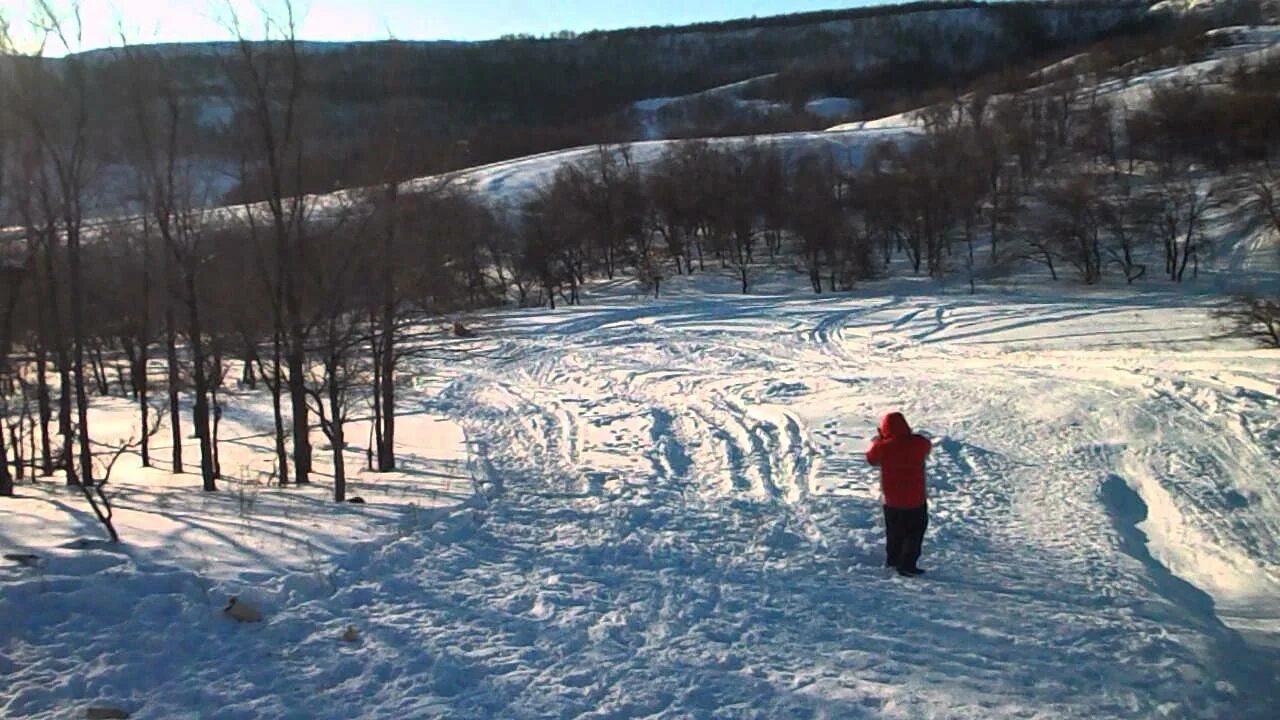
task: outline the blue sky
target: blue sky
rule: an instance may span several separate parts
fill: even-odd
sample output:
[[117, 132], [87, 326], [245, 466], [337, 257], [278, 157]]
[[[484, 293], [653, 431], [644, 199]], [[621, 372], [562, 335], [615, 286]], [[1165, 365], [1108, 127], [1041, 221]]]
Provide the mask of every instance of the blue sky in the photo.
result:
[[[647, 25], [672, 24], [891, 3], [896, 0], [384, 0], [294, 0], [301, 16], [298, 37], [309, 40], [361, 40], [386, 38], [390, 33], [401, 39], [487, 39], [515, 33], [545, 34], [566, 29], [577, 31]], [[132, 42], [227, 40], [225, 21], [228, 7], [234, 7], [245, 21], [246, 31], [251, 35], [261, 29], [255, 6], [279, 7], [283, 0], [81, 0], [84, 33], [79, 45], [86, 49], [118, 44], [119, 28], [123, 26]], [[36, 0], [2, 0], [0, 10], [8, 19], [19, 42], [29, 49], [34, 39], [25, 26]], [[72, 0], [50, 0], [56, 7], [67, 8]], [[50, 48], [49, 54], [60, 54], [61, 48]]]

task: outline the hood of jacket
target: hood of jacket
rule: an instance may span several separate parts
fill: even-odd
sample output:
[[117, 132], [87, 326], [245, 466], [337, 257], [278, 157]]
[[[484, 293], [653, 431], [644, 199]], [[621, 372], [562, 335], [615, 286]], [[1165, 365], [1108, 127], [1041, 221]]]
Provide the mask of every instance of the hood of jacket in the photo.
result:
[[902, 413], [898, 412], [893, 412], [884, 416], [880, 424], [880, 433], [883, 438], [890, 440], [904, 438], [908, 437], [912, 435], [912, 430]]

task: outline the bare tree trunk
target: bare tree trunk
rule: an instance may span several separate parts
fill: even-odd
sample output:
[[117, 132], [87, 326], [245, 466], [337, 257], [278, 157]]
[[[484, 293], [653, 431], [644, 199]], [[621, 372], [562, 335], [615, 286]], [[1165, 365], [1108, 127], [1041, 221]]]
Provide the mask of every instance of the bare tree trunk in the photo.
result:
[[184, 473], [181, 422], [181, 413], [179, 393], [180, 381], [180, 372], [177, 349], [176, 322], [172, 299], [167, 303], [165, 316], [168, 383], [169, 417], [171, 425], [171, 439], [172, 443], [171, 454], [172, 471], [176, 474]]
[[377, 450], [378, 472], [390, 472], [396, 470], [395, 441], [396, 397], [395, 391], [396, 349], [396, 297], [392, 267], [395, 250], [395, 223], [394, 210], [398, 195], [398, 184], [393, 182], [388, 185], [388, 199], [391, 209], [384, 240], [381, 284], [383, 288], [381, 315], [379, 366], [377, 370], [379, 386], [376, 390], [380, 422], [377, 435], [378, 445]]
[[211, 446], [213, 457], [213, 471], [215, 478], [220, 479], [222, 478], [220, 462], [219, 439], [219, 431], [221, 418], [223, 413], [217, 387], [214, 387], [211, 392], [212, 404], [212, 431]]
[[132, 381], [139, 405], [142, 434], [140, 451], [142, 465], [145, 469], [151, 467], [149, 421], [149, 380], [148, 376], [149, 358], [149, 350], [151, 338], [151, 267], [151, 260], [149, 226], [144, 239], [143, 260], [141, 328], [137, 362], [131, 371]]
[[75, 468], [74, 433], [72, 421], [71, 388], [71, 359], [62, 327], [57, 278], [53, 259], [55, 248], [53, 241], [53, 231], [50, 227], [45, 235], [44, 260], [50, 335], [53, 343], [59, 377], [59, 399], [58, 422], [61, 439], [61, 466], [65, 471], [67, 485], [77, 485], [80, 481]]
[[212, 439], [210, 426], [209, 387], [206, 370], [206, 359], [200, 319], [194, 272], [191, 268], [184, 272], [185, 277], [189, 343], [192, 362], [194, 387], [193, 391], [194, 397], [193, 420], [197, 437], [200, 443], [201, 471], [204, 492], [212, 492], [217, 490], [211, 443]]
[[[381, 465], [381, 456], [383, 445], [382, 392], [382, 341], [380, 337], [374, 336], [371, 341], [370, 346], [372, 353], [373, 389], [372, 396], [374, 420], [371, 430], [372, 440], [371, 447], [366, 450], [368, 470], [373, 470]], [[370, 312], [370, 327], [377, 324], [377, 312]], [[374, 457], [375, 451], [378, 456], [378, 464], [375, 465]]]
[[93, 459], [88, 411], [88, 396], [84, 381], [84, 363], [85, 339], [83, 313], [83, 276], [81, 259], [79, 229], [78, 225], [68, 228], [67, 246], [70, 271], [71, 320], [72, 324], [74, 375], [78, 426], [77, 433], [80, 443], [81, 483], [87, 487], [93, 486]]
[[52, 416], [51, 398], [47, 374], [47, 351], [43, 337], [37, 339], [36, 355], [38, 420], [41, 448], [41, 474], [45, 477], [51, 477], [54, 472], [54, 466], [49, 426]]
[[278, 328], [273, 334], [273, 352], [272, 379], [267, 381], [273, 398], [273, 415], [276, 433], [275, 438], [277, 461], [278, 482], [282, 485], [288, 482], [289, 475], [289, 469], [288, 455], [285, 441], [286, 435], [283, 418], [282, 395], [283, 380], [281, 371], [282, 367], [282, 338]]
[[219, 449], [219, 428], [222, 415], [222, 407], [219, 397], [219, 391], [222, 386], [224, 375], [224, 368], [221, 342], [215, 344], [213, 351], [213, 369], [211, 385], [212, 421], [212, 431], [211, 446], [214, 477], [218, 479], [222, 478]]
[[254, 371], [254, 363], [257, 352], [249, 341], [243, 359], [241, 378], [241, 385], [251, 390], [257, 390], [257, 375]]
[[[28, 428], [27, 437], [29, 446], [27, 456], [31, 465], [32, 472], [31, 472], [33, 479], [35, 475], [36, 441], [36, 429], [35, 425], [36, 421], [35, 417], [31, 416], [28, 411]], [[52, 474], [51, 470], [48, 474]]]
[[304, 330], [297, 277], [299, 265], [303, 262], [301, 245], [291, 253], [287, 236], [277, 235], [277, 264], [281, 285], [283, 306], [287, 331], [285, 335], [285, 360], [288, 372], [288, 388], [291, 401], [295, 484], [300, 485], [310, 484], [312, 449], [309, 434], [310, 428], [306, 382], [306, 334]]
[[[8, 457], [4, 435], [3, 428], [0, 428], [0, 497], [11, 497], [15, 495], [14, 480], [10, 470]], [[18, 451], [19, 463], [21, 462], [20, 445]]]
[[71, 320], [72, 325], [74, 374], [78, 427], [76, 432], [80, 442], [81, 482], [86, 488], [93, 486], [93, 460], [88, 412], [88, 397], [84, 381], [84, 356], [85, 344], [83, 310], [83, 276], [81, 264], [79, 226], [69, 222], [67, 245], [70, 274]]
[[396, 420], [396, 390], [395, 386], [396, 354], [394, 343], [394, 317], [389, 319], [384, 315], [384, 332], [390, 327], [390, 333], [382, 349], [382, 364], [380, 372], [381, 388], [381, 397], [380, 406], [382, 421], [378, 452], [378, 468], [380, 472], [390, 472], [396, 470], [395, 442]]
[[309, 413], [306, 400], [305, 373], [305, 351], [302, 346], [303, 338], [300, 329], [294, 328], [290, 333], [289, 347], [286, 360], [288, 368], [288, 386], [292, 405], [295, 483], [299, 485], [309, 484], [311, 445], [309, 435]]
[[329, 433], [332, 451], [334, 468], [334, 502], [345, 502], [346, 498], [345, 460], [344, 455], [345, 446], [344, 421], [345, 410], [338, 376], [339, 368], [336, 359], [331, 358], [327, 370], [330, 408], [332, 416]]
[[106, 397], [110, 394], [109, 383], [102, 355], [102, 350], [100, 342], [93, 342], [90, 347], [90, 362], [99, 396]]
[[26, 472], [25, 467], [26, 463], [26, 459], [23, 454], [23, 428], [27, 418], [24, 405], [24, 413], [20, 415], [17, 425], [10, 425], [10, 433], [11, 443], [14, 447], [16, 479], [20, 481], [25, 479]]

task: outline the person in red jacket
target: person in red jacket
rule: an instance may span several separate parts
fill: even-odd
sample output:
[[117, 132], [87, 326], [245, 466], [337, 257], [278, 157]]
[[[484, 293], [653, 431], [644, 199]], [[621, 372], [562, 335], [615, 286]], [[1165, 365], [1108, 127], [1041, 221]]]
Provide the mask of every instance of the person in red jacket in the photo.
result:
[[917, 566], [928, 521], [925, 482], [925, 463], [933, 446], [929, 439], [914, 433], [902, 413], [894, 412], [883, 417], [878, 435], [867, 453], [867, 462], [880, 468], [883, 495], [886, 538], [886, 567], [895, 567], [900, 575], [915, 576], [925, 572]]

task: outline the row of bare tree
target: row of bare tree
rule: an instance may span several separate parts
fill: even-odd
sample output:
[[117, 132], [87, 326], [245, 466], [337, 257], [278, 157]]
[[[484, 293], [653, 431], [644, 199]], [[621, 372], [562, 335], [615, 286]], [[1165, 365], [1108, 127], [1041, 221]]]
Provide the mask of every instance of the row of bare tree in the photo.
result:
[[[1063, 265], [1074, 270], [1085, 284], [1101, 283], [1112, 272], [1130, 283], [1159, 274], [1177, 283], [1197, 276], [1212, 239], [1208, 220], [1214, 210], [1228, 206], [1275, 225], [1280, 178], [1272, 159], [1280, 148], [1280, 91], [1272, 66], [1236, 67], [1232, 77], [1210, 86], [1174, 84], [1157, 88], [1149, 105], [1131, 110], [1076, 75], [1022, 92], [993, 97], [973, 92], [919, 113], [925, 132], [916, 139], [870, 146], [858, 161], [830, 152], [788, 153], [766, 142], [711, 143], [699, 140], [674, 144], [659, 158], [641, 167], [627, 146], [599, 147], [586, 158], [561, 169], [521, 207], [514, 219], [521, 249], [514, 277], [540, 289], [543, 300], [563, 296], [573, 303], [586, 277], [631, 272], [656, 292], [663, 274], [705, 271], [707, 257], [738, 275], [745, 293], [755, 270], [781, 257], [808, 273], [815, 291], [844, 288], [857, 279], [887, 271], [901, 258], [911, 271], [940, 278], [959, 273], [971, 284], [1030, 262], [1042, 264], [1056, 280]], [[531, 297], [520, 282], [521, 300]]]
[[[372, 407], [375, 429], [367, 460], [377, 472], [396, 469], [397, 376], [420, 318], [489, 299], [490, 212], [442, 180], [402, 191], [415, 148], [402, 140], [408, 119], [387, 113], [378, 157], [383, 185], [322, 199], [298, 194], [314, 147], [299, 101], [308, 79], [289, 15], [267, 28], [277, 36], [271, 44], [248, 42], [236, 24], [237, 52], [219, 59], [236, 104], [229, 128], [241, 155], [233, 182], [257, 188], [261, 202], [210, 210], [210, 194], [220, 179], [189, 150], [198, 126], [198, 108], [183, 96], [159, 53], [126, 47], [128, 114], [108, 118], [95, 111], [82, 55], [53, 62], [8, 51], [0, 86], [0, 227], [4, 230], [0, 313], [0, 495], [13, 495], [15, 476], [64, 474], [67, 484], [80, 487], [113, 538], [112, 509], [103, 487], [119, 454], [137, 449], [145, 466], [156, 464], [151, 441], [165, 419], [172, 434], [166, 465], [180, 474], [193, 463], [182, 451], [187, 399], [203, 490], [216, 491], [220, 474], [218, 426], [232, 381], [255, 389], [260, 383], [271, 393], [275, 428], [275, 475], [280, 482], [310, 483], [312, 472], [311, 428], [322, 428], [333, 451], [336, 501], [345, 500], [346, 424], [357, 408]], [[113, 369], [120, 393], [136, 400], [140, 431], [124, 444], [96, 442], [89, 409], [93, 394], [110, 395]], [[49, 6], [40, 6], [52, 37], [71, 51], [74, 33]], [[106, 204], [99, 187], [129, 185], [125, 206]], [[383, 81], [400, 82], [392, 66]]]
[[[1149, 102], [1136, 109], [1100, 92], [1087, 75], [1064, 77], [1021, 92], [998, 96], [970, 93], [920, 112], [925, 132], [914, 140], [871, 145], [857, 161], [832, 152], [787, 152], [767, 141], [673, 143], [658, 159], [640, 163], [629, 146], [598, 147], [585, 158], [563, 167], [510, 217], [515, 243], [510, 274], [521, 302], [576, 302], [587, 278], [629, 273], [656, 294], [665, 275], [721, 270], [734, 272], [746, 293], [755, 274], [778, 260], [807, 273], [816, 292], [839, 289], [900, 266], [938, 278], [959, 274], [975, 291], [978, 280], [1040, 263], [1055, 280], [1066, 267], [1087, 285], [1118, 277], [1128, 284], [1157, 276], [1179, 284], [1197, 277], [1212, 248], [1214, 212], [1229, 211], [1243, 224], [1258, 222], [1280, 237], [1280, 174], [1274, 161], [1280, 148], [1280, 87], [1274, 62], [1240, 65], [1199, 85], [1183, 82], [1156, 87]], [[1266, 309], [1277, 302], [1251, 299], [1239, 306]]]

